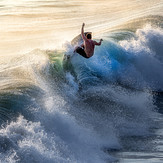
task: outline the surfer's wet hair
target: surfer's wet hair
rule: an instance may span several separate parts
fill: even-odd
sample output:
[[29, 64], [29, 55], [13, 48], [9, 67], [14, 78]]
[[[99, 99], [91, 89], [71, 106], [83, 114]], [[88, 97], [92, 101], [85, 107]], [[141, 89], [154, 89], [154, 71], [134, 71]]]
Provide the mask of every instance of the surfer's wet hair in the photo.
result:
[[90, 33], [86, 34], [87, 39], [92, 39], [92, 35], [93, 34]]

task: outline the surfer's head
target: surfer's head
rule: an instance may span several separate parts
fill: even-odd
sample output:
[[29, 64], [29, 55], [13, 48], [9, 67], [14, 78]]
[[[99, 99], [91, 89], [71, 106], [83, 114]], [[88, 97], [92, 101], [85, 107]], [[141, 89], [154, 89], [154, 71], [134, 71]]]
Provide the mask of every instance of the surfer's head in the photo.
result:
[[87, 39], [92, 39], [92, 32], [91, 34], [90, 32], [86, 34]]

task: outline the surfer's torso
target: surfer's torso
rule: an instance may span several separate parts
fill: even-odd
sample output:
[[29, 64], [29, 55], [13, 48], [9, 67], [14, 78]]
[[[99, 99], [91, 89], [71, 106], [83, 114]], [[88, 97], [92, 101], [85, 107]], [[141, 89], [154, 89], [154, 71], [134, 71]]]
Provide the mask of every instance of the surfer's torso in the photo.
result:
[[84, 50], [88, 57], [89, 57], [93, 56], [94, 52], [95, 45], [93, 40], [89, 39], [85, 39], [84, 42]]
[[80, 46], [77, 46], [74, 51], [75, 52], [76, 52], [86, 58], [89, 58], [93, 56], [94, 52], [95, 45], [96, 45], [100, 46], [102, 41], [103, 41], [101, 38], [99, 43], [95, 41], [91, 40], [92, 36], [90, 32], [89, 34], [88, 31], [85, 36], [84, 29], [85, 24], [83, 23], [81, 31], [81, 35], [84, 43]]

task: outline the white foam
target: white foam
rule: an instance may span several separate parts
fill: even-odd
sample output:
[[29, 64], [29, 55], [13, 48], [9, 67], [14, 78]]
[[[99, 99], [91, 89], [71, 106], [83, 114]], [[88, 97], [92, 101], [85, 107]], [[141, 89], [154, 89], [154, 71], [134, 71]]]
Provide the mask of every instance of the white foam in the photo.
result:
[[[39, 66], [31, 66], [29, 70], [35, 78], [37, 85], [43, 92], [38, 99], [34, 97], [33, 101], [35, 105], [29, 105], [28, 111], [32, 114], [33, 118], [26, 116], [19, 116], [17, 120], [10, 123], [5, 127], [0, 129], [0, 141], [4, 146], [0, 155], [3, 162], [52, 162], [89, 162], [96, 163], [110, 161], [114, 160], [109, 154], [104, 152], [104, 149], [120, 149], [121, 145], [119, 139], [123, 136], [140, 136], [150, 134], [149, 130], [152, 125], [151, 116], [152, 118], [153, 100], [152, 95], [147, 91], [141, 92], [130, 89], [129, 90], [119, 85], [114, 85], [117, 79], [128, 84], [132, 83], [134, 87], [136, 82], [144, 86], [149, 82], [148, 86], [159, 89], [162, 83], [162, 77], [156, 86], [156, 76], [162, 72], [160, 62], [156, 56], [160, 56], [157, 52], [154, 54], [148, 45], [150, 41], [148, 40], [151, 30], [142, 29], [137, 31], [137, 39], [134, 39], [120, 42], [121, 46], [116, 45], [112, 52], [113, 56], [110, 54], [109, 47], [103, 45], [104, 48], [101, 52], [93, 57], [87, 62], [83, 62], [83, 67], [79, 65], [78, 69], [85, 67], [90, 71], [81, 70], [88, 73], [80, 77], [86, 80], [91, 75], [87, 72], [92, 72], [98, 76], [90, 79], [94, 80], [99, 77], [99, 80], [108, 79], [105, 81], [112, 81], [112, 84], [108, 84], [92, 86], [85, 90], [84, 89], [80, 96], [77, 92], [78, 86], [72, 74], [67, 73], [65, 77], [67, 82], [61, 81], [65, 87], [59, 87], [51, 80], [48, 77], [49, 62], [43, 57], [45, 64], [39, 64], [39, 55], [34, 57]], [[120, 60], [116, 52], [120, 51], [122, 56]], [[160, 28], [155, 32], [159, 35]], [[102, 60], [98, 60], [99, 54]], [[151, 79], [150, 74], [154, 80], [146, 80]], [[151, 74], [151, 65], [153, 66]], [[143, 34], [144, 30], [147, 34]], [[154, 85], [150, 83], [154, 81]], [[114, 67], [113, 63], [117, 65]], [[115, 45], [115, 43], [110, 45]], [[117, 68], [122, 68], [121, 70]]]
[[124, 49], [125, 47], [126, 52], [133, 56], [132, 66], [132, 70], [130, 71], [129, 69], [129, 73], [135, 75], [134, 79], [141, 83], [138, 85], [143, 85], [154, 90], [162, 90], [163, 86], [163, 74], [162, 55], [163, 33], [162, 29], [156, 28], [152, 28], [154, 27], [148, 25], [142, 29], [137, 30], [136, 33], [136, 38], [133, 38], [130, 40], [121, 41], [120, 44]]
[[74, 48], [71, 44], [70, 42], [66, 41], [63, 45], [64, 50], [65, 48], [66, 53], [64, 54], [71, 56], [74, 54]]

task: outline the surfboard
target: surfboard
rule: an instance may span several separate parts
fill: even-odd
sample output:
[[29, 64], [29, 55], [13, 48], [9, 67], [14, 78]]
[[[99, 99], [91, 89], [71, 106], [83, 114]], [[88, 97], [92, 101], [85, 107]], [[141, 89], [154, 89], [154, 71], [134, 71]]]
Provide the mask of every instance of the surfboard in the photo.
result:
[[[74, 38], [71, 42], [72, 47], [73, 46], [80, 45], [84, 42], [83, 41], [81, 34], [80, 34]], [[92, 33], [90, 32], [85, 32], [85, 34], [84, 32], [85, 36], [89, 33]]]
[[[80, 45], [83, 44], [83, 40], [81, 34], [78, 35], [74, 38], [72, 39], [71, 44], [75, 50], [75, 47]], [[66, 54], [64, 54], [63, 61], [65, 62], [70, 60], [71, 56]], [[84, 32], [85, 36], [89, 33], [92, 33], [90, 32]]]

